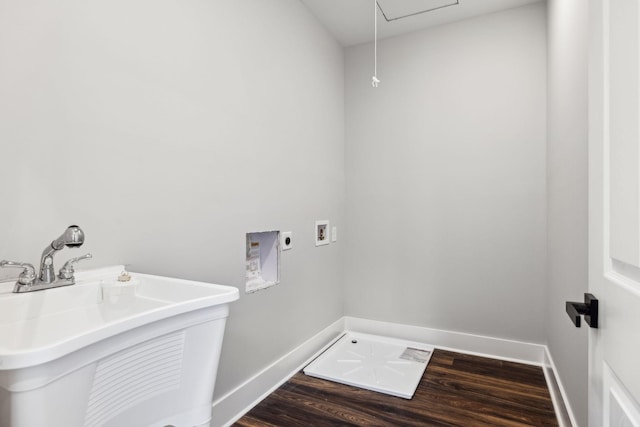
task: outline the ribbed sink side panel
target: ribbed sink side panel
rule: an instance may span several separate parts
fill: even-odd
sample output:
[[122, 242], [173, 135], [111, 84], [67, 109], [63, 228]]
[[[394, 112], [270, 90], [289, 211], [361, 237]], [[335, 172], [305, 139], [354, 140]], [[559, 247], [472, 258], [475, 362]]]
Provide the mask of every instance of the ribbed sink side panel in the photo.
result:
[[146, 400], [163, 393], [179, 388], [182, 374], [182, 364], [185, 339], [184, 331], [179, 331], [143, 343], [132, 347], [100, 361], [97, 366], [91, 391], [85, 421], [85, 427], [100, 427], [114, 417]]

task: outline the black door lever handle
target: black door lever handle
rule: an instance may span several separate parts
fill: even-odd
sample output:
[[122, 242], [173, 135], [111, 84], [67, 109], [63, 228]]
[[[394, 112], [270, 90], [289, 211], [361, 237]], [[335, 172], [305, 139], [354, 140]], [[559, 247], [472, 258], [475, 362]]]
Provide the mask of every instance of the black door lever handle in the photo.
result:
[[581, 327], [581, 320], [580, 316], [584, 316], [586, 323], [592, 328], [598, 328], [598, 301], [591, 293], [584, 293], [584, 303], [566, 301], [566, 311], [569, 316], [576, 327]]

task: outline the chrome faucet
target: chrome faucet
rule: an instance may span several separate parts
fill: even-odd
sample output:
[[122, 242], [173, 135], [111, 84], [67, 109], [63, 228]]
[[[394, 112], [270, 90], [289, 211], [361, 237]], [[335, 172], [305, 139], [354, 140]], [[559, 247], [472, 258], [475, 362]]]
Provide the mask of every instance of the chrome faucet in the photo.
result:
[[84, 242], [84, 233], [76, 224], [68, 227], [62, 235], [53, 241], [46, 247], [42, 253], [40, 267], [40, 274], [36, 277], [34, 266], [32, 264], [8, 261], [4, 260], [0, 262], [0, 267], [10, 267], [23, 268], [14, 287], [13, 293], [20, 293], [48, 289], [56, 287], [71, 285], [75, 283], [74, 271], [73, 264], [82, 260], [92, 258], [92, 254], [87, 254], [80, 257], [74, 258], [66, 262], [56, 277], [53, 261], [55, 253], [61, 250], [65, 247], [80, 247]]
[[84, 242], [84, 233], [77, 225], [70, 225], [62, 235], [53, 241], [43, 250], [41, 258], [39, 278], [41, 282], [48, 283], [52, 283], [56, 280], [55, 271], [53, 265], [53, 258], [56, 252], [61, 250], [65, 247], [80, 247]]

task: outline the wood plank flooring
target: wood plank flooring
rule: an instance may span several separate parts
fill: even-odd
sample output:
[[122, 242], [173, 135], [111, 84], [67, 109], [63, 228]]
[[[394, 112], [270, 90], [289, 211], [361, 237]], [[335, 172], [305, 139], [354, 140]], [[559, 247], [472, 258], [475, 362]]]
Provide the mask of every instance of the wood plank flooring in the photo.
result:
[[300, 372], [255, 407], [233, 426], [239, 427], [354, 426], [558, 426], [542, 369], [538, 367], [468, 355], [436, 349], [413, 398], [408, 400], [310, 377]]

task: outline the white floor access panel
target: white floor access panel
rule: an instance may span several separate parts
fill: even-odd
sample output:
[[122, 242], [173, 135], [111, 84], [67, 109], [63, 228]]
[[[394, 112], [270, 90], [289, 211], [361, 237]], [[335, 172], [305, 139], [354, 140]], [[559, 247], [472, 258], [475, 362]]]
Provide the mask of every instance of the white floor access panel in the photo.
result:
[[434, 347], [426, 344], [372, 335], [348, 332], [344, 335], [326, 351], [308, 365], [303, 371], [307, 375], [408, 399], [412, 398], [433, 352]]

